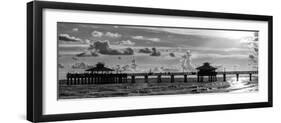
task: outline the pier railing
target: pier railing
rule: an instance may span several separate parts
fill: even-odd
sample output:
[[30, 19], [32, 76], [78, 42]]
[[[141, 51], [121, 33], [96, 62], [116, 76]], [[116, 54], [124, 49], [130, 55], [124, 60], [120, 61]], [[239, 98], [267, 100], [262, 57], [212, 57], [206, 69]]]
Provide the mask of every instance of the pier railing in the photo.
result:
[[127, 74], [120, 73], [116, 74], [100, 74], [82, 73], [67, 73], [67, 85], [71, 85], [88, 84], [102, 84], [119, 83], [126, 83], [129, 81], [127, 81], [128, 79]]
[[[154, 76], [159, 75], [197, 75], [197, 72], [156, 72], [158, 73], [154, 72], [152, 73], [126, 73], [130, 76], [131, 75], [139, 76], [150, 75], [156, 75]], [[228, 71], [222, 72], [224, 71], [220, 71], [216, 73], [219, 74], [258, 74], [258, 71]]]

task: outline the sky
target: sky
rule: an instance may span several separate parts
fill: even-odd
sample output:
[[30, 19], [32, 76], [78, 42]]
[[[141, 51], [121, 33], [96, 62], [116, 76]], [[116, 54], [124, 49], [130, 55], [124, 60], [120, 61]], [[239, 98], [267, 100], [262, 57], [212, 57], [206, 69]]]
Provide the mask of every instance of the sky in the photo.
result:
[[[238, 69], [245, 70], [251, 70], [249, 66], [250, 62], [249, 56], [252, 52], [251, 46], [249, 46], [249, 40], [251, 40], [257, 36], [257, 32], [252, 31], [207, 29], [184, 28], [178, 27], [151, 27], [143, 26], [121, 25], [91, 24], [57, 22], [57, 29], [59, 49], [58, 52], [60, 56], [67, 55], [76, 55], [80, 53], [86, 52], [90, 49], [91, 50], [96, 49], [97, 54], [101, 54], [106, 57], [117, 55], [122, 55], [122, 56], [131, 55], [127, 48], [134, 50], [134, 56], [142, 55], [144, 54], [137, 52], [141, 49], [148, 48], [156, 48], [161, 54], [158, 60], [180, 59], [185, 53], [187, 51], [191, 52], [192, 64], [197, 66], [205, 62], [209, 62], [215, 65], [224, 67], [230, 70]], [[96, 42], [106, 42], [109, 48], [113, 50], [102, 53], [100, 48], [98, 52], [96, 47], [91, 47]], [[176, 54], [169, 59], [166, 52]], [[149, 65], [149, 60], [145, 62]], [[148, 55], [146, 57], [154, 57]], [[117, 54], [113, 53], [118, 52]]]

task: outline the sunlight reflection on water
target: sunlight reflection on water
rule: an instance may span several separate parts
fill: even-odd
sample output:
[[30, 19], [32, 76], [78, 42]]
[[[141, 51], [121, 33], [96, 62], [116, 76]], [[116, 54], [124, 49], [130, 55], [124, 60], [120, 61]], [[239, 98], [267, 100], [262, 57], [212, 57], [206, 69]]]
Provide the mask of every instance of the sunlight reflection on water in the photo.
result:
[[249, 77], [239, 77], [239, 79], [237, 82], [236, 77], [233, 77], [231, 78], [227, 81], [230, 85], [230, 87], [226, 89], [232, 92], [249, 92], [258, 91], [258, 82], [257, 78], [256, 78], [251, 81], [249, 81]]

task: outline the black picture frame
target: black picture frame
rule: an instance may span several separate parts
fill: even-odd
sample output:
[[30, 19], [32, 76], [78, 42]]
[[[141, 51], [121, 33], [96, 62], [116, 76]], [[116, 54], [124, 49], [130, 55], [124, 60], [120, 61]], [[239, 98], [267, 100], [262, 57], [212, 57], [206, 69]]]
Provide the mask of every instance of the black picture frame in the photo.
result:
[[[273, 16], [240, 14], [224, 13], [210, 12], [192, 11], [176, 10], [162, 9], [148, 8], [132, 7], [116, 6], [100, 5], [86, 4], [74, 3], [52, 2], [38, 1], [35, 1], [27, 3], [27, 120], [34, 122], [61, 121], [68, 120], [91, 119], [97, 118], [120, 117], [128, 116], [149, 115], [161, 114], [180, 113], [192, 112], [209, 111], [219, 110], [240, 109], [250, 108], [269, 107], [273, 107], [272, 84], [272, 80], [273, 76], [272, 72], [273, 64], [272, 60], [273, 58], [273, 52], [272, 48], [273, 44]], [[96, 112], [84, 113], [56, 114], [58, 115], [43, 115], [43, 97], [42, 92], [43, 88], [42, 79], [42, 73], [43, 69], [42, 64], [43, 61], [42, 50], [43, 45], [42, 40], [42, 32], [43, 28], [42, 23], [43, 14], [42, 10], [46, 8], [53, 9], [78, 10], [108, 12], [139, 14], [161, 15], [178, 16], [198, 17], [209, 18], [231, 19], [263, 21], [268, 22], [268, 101], [264, 102], [250, 103], [233, 104], [215, 105], [200, 106], [182, 107], [167, 107], [152, 109], [127, 110], [117, 111]]]

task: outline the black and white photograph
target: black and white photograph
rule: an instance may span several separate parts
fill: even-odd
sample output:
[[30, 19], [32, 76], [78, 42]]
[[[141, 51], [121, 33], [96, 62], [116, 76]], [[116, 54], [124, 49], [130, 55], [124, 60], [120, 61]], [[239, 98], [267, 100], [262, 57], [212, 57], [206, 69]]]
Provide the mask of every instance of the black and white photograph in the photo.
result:
[[58, 90], [57, 99], [70, 99], [93, 98], [142, 96], [147, 96], [189, 94], [201, 94], [242, 93], [254, 93], [259, 92], [258, 74], [259, 40], [259, 30], [253, 30], [224, 29], [210, 28], [180, 27], [169, 27], [138, 25], [127, 25], [92, 23], [57, 22], [57, 69], [58, 73], [57, 82]]
[[[214, 113], [199, 114], [180, 114], [192, 121], [205, 120], [201, 122], [208, 122], [220, 115], [226, 121], [241, 122], [254, 120], [249, 114], [260, 118], [256, 121], [266, 121], [271, 118], [259, 119], [265, 114], [259, 114], [258, 109], [253, 112], [243, 111], [231, 111], [230, 116], [223, 111], [224, 116], [219, 114], [220, 110], [230, 110], [273, 107], [273, 90], [277, 91], [273, 85], [273, 67], [273, 57], [273, 41], [273, 16], [261, 11], [251, 14], [246, 11], [239, 11], [242, 7], [240, 3], [235, 5], [240, 6], [238, 10], [221, 11], [220, 7], [231, 8], [235, 4], [230, 5], [204, 2], [200, 9], [192, 9], [192, 5], [179, 3], [183, 8], [177, 7], [159, 6], [163, 2], [147, 4], [156, 6], [143, 6], [135, 4], [101, 4], [94, 2], [84, 3], [77, 0], [73, 2], [33, 1], [27, 3], [26, 55], [10, 55], [11, 46], [24, 46], [12, 44], [5, 46], [9, 49], [4, 52], [13, 60], [1, 60], [9, 62], [17, 61], [12, 64], [21, 67], [19, 59], [26, 56], [26, 87], [26, 120], [33, 122], [44, 122], [123, 117], [132, 117], [132, 121], [137, 120], [133, 116], [161, 115], [168, 114], [161, 118], [155, 118], [161, 122], [179, 121], [174, 118], [165, 118], [169, 114], [214, 111]], [[21, 96], [10, 96], [11, 87], [19, 87], [9, 80], [14, 77], [6, 77], [14, 86], [2, 86], [10, 89], [9, 91], [5, 91], [9, 97], [23, 97]], [[21, 74], [14, 75], [14, 70], [10, 66], [9, 71], [2, 70], [18, 79]], [[214, 7], [219, 9], [213, 11], [207, 7]], [[148, 121], [154, 120], [152, 116], [148, 116]], [[234, 115], [240, 121], [232, 120]], [[244, 6], [264, 8], [260, 6], [247, 6], [253, 3]], [[13, 31], [12, 37], [16, 37], [14, 30], [10, 27]], [[274, 116], [264, 109], [267, 115]], [[171, 5], [177, 3], [171, 1]]]

